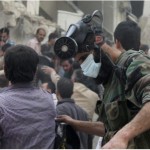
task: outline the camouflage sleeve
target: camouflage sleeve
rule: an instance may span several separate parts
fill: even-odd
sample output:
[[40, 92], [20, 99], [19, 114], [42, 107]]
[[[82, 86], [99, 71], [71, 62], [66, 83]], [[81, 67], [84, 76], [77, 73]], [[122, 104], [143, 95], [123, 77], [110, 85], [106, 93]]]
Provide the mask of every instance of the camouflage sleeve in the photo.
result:
[[128, 99], [138, 106], [142, 106], [145, 102], [150, 101], [150, 57], [141, 55], [135, 59], [129, 66], [126, 72], [127, 77], [126, 88], [126, 93], [127, 99]]

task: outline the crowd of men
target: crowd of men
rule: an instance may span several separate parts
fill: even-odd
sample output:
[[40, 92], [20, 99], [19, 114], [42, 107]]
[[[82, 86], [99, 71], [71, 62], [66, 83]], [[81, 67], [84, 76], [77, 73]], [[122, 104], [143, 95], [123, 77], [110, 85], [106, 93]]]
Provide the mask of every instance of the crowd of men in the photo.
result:
[[[86, 51], [81, 53], [79, 52], [77, 57], [66, 59], [61, 59], [54, 53], [54, 44], [58, 36], [55, 32], [50, 34], [47, 43], [42, 43], [46, 35], [46, 30], [43, 28], [38, 28], [35, 37], [27, 42], [24, 46], [11, 40], [8, 28], [1, 28], [0, 33], [0, 88], [0, 148], [15, 149], [27, 149], [31, 148], [52, 149], [57, 147], [56, 142], [56, 126], [57, 122], [65, 122], [71, 129], [65, 128], [69, 131], [73, 130], [79, 140], [75, 145], [76, 140], [72, 139], [70, 135], [67, 148], [92, 149], [93, 136], [97, 135], [103, 138], [99, 148], [112, 148], [116, 149], [137, 148], [150, 148], [149, 138], [150, 136], [150, 90], [150, 59], [144, 46], [141, 42], [141, 30], [137, 23], [130, 21], [123, 21], [117, 25], [114, 33], [114, 45], [110, 46], [105, 40], [104, 34], [95, 35], [96, 50]], [[95, 113], [97, 114], [97, 120], [92, 120]], [[97, 66], [93, 73], [91, 71], [96, 64]]]

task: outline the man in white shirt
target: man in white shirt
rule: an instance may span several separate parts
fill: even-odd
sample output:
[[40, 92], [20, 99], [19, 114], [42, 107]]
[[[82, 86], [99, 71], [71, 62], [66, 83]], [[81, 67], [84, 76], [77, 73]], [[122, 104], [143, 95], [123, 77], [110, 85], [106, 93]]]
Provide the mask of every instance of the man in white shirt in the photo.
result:
[[28, 41], [27, 46], [28, 46], [34, 49], [37, 53], [37, 54], [41, 55], [41, 43], [44, 39], [46, 35], [46, 30], [43, 28], [38, 28], [36, 32], [36, 34], [34, 38]]

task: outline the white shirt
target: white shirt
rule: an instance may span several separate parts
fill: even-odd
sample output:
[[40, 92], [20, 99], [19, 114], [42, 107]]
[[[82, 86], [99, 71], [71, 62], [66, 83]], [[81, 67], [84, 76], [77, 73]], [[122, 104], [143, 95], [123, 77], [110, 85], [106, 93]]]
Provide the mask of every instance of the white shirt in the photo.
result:
[[41, 55], [41, 42], [40, 44], [36, 38], [34, 38], [28, 41], [30, 42], [27, 43], [27, 47], [28, 46], [32, 48], [40, 55]]

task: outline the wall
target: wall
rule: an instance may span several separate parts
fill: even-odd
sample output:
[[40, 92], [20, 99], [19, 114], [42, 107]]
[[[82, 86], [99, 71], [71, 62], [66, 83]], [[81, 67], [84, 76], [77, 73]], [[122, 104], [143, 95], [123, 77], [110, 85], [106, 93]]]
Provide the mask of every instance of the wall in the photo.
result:
[[77, 1], [76, 4], [79, 8], [80, 9], [86, 14], [90, 14], [95, 10], [102, 10], [102, 1]]
[[50, 15], [53, 21], [56, 22], [57, 18], [56, 20], [57, 16], [57, 2], [55, 1], [40, 1], [40, 6], [46, 13]]
[[125, 17], [123, 13], [121, 13], [119, 9], [120, 5], [120, 1], [77, 1], [76, 4], [85, 14], [89, 14], [90, 12], [90, 14], [95, 10], [101, 10], [103, 14], [104, 18], [103, 26], [106, 31], [107, 31], [109, 35], [110, 33], [110, 38], [113, 38], [113, 32], [117, 24], [121, 21], [125, 19]]
[[57, 22], [57, 11], [59, 10], [63, 10], [71, 12], [75, 12], [75, 10], [69, 5], [68, 4], [66, 1], [40, 1], [40, 7], [48, 14], [49, 14], [52, 19], [52, 21]]
[[145, 0], [144, 2], [143, 15], [144, 16], [150, 16], [150, 1]]
[[34, 1], [28, 0], [27, 0], [27, 4], [26, 9], [27, 7], [27, 12], [32, 15], [39, 15], [39, 4], [40, 4], [39, 0]]

